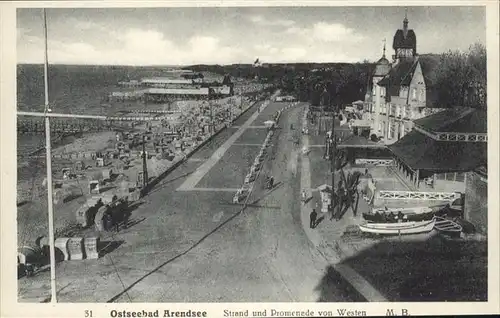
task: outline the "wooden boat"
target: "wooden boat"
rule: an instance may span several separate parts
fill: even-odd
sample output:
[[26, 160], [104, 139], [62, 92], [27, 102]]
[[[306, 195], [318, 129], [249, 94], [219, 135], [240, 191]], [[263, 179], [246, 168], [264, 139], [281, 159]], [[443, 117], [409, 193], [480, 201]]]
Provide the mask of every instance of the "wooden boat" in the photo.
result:
[[435, 216], [435, 212], [431, 211], [431, 212], [419, 214], [395, 214], [379, 213], [375, 214], [363, 213], [363, 218], [367, 221], [373, 223], [387, 223], [410, 222], [415, 222], [433, 220], [431, 219]]
[[432, 219], [440, 211], [445, 207], [442, 206], [435, 206], [431, 207], [420, 207], [398, 208], [376, 208], [372, 209], [372, 213], [363, 213], [363, 218], [369, 222], [378, 223], [386, 223], [409, 222], [413, 222], [428, 221]]
[[363, 232], [368, 233], [380, 234], [389, 235], [397, 235], [426, 233], [432, 231], [434, 227], [436, 220], [434, 217], [431, 221], [413, 222], [391, 223], [370, 223], [359, 225], [359, 229]]
[[406, 215], [409, 214], [420, 214], [432, 212], [437, 210], [437, 207], [409, 207], [405, 208], [373, 208], [371, 212], [372, 214], [383, 213], [390, 213], [397, 214], [401, 213]]
[[435, 228], [440, 232], [454, 233], [458, 233], [462, 232], [462, 226], [459, 224], [451, 220], [440, 217], [436, 217]]

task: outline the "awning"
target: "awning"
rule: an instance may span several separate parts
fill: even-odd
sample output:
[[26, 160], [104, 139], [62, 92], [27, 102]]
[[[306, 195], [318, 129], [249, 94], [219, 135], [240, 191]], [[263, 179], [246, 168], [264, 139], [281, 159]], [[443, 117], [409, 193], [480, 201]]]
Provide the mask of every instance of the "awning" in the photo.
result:
[[385, 144], [383, 144], [371, 141], [364, 137], [356, 135], [351, 135], [340, 143], [337, 146], [338, 149], [347, 148], [378, 148], [383, 149], [381, 148], [386, 148]]
[[401, 139], [388, 147], [393, 154], [407, 165], [414, 170], [421, 169], [436, 172], [455, 172], [470, 171], [484, 164], [487, 160], [487, 143], [479, 142], [441, 141], [435, 140], [415, 130], [406, 135]]

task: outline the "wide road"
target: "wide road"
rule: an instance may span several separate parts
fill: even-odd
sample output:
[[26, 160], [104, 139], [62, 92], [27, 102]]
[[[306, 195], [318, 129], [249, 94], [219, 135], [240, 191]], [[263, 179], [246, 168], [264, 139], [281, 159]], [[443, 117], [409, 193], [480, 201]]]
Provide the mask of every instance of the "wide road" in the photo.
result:
[[[300, 139], [300, 123], [306, 106], [300, 104], [284, 111], [247, 207], [232, 203], [234, 190], [240, 187], [267, 133], [262, 124], [278, 110], [285, 107], [287, 103], [271, 103], [267, 107], [254, 115], [252, 110], [240, 117], [231, 128], [223, 132], [165, 179], [144, 199], [144, 203], [134, 210], [132, 219], [138, 223], [114, 235], [101, 238], [111, 251], [98, 260], [70, 261], [58, 263], [57, 270], [58, 302], [261, 302], [318, 301], [325, 298], [331, 301], [353, 301], [359, 299], [337, 278], [327, 276], [328, 264], [319, 254], [306, 236], [300, 214], [300, 145], [294, 143], [294, 139]], [[49, 294], [49, 272], [44, 272], [31, 279], [19, 280], [19, 301], [33, 301]], [[269, 174], [275, 176], [276, 188], [270, 191], [264, 189], [263, 178]], [[230, 138], [236, 134], [239, 138]]]

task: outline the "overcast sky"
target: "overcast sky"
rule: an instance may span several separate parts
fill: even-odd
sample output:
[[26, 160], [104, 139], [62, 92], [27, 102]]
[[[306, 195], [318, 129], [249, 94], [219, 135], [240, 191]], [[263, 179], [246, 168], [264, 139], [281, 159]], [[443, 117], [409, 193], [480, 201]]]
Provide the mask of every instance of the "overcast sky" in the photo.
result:
[[[258, 56], [262, 62], [355, 62], [367, 59], [373, 61], [381, 57], [384, 37], [387, 41], [388, 56], [392, 55], [392, 39], [396, 30], [401, 27], [405, 12], [405, 7], [323, 7], [225, 8], [209, 8], [69, 9], [47, 9], [49, 41], [49, 63], [128, 65], [168, 65], [252, 63]], [[485, 44], [486, 34], [485, 10], [481, 7], [408, 7], [409, 28], [416, 32], [418, 53], [439, 53], [452, 49], [466, 50], [472, 43], [479, 42]], [[17, 9], [17, 54], [19, 63], [43, 63], [43, 26], [41, 9]]]

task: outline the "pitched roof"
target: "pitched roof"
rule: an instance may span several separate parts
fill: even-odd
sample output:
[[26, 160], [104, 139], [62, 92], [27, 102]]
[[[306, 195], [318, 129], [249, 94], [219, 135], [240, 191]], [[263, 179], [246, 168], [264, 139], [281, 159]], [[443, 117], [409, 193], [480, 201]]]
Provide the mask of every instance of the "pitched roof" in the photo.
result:
[[418, 60], [420, 64], [424, 78], [426, 87], [426, 107], [436, 107], [438, 103], [438, 90], [436, 86], [436, 70], [440, 62], [440, 57], [436, 55], [428, 54], [419, 56]]
[[435, 85], [436, 79], [436, 75], [435, 71], [440, 63], [440, 56], [433, 54], [427, 54], [423, 55], [418, 55], [418, 60], [420, 64], [425, 81], [427, 87]]
[[404, 31], [402, 29], [398, 29], [395, 34], [393, 40], [393, 49], [402, 48], [411, 48], [416, 49], [416, 44], [417, 46], [415, 32], [411, 29], [407, 30], [407, 34], [406, 38], [404, 35]]
[[456, 107], [454, 108], [447, 109], [437, 113], [414, 121], [415, 125], [429, 131], [438, 132], [450, 132], [473, 133], [487, 133], [487, 114], [484, 110], [462, 107]]
[[413, 77], [413, 73], [414, 74], [419, 63], [418, 61], [417, 61], [413, 63], [408, 71], [408, 73], [402, 78], [401, 83], [402, 86], [409, 86]]
[[387, 96], [399, 96], [399, 89], [403, 81], [407, 76], [411, 78], [410, 72], [414, 69], [416, 63], [412, 60], [403, 60], [392, 68], [390, 72], [381, 80], [376, 84], [386, 87], [388, 92]]
[[459, 142], [437, 141], [415, 130], [413, 130], [395, 143], [388, 146], [389, 150], [397, 157], [414, 170], [420, 169], [437, 172], [451, 172], [470, 171], [487, 163], [487, 143], [479, 142]]

